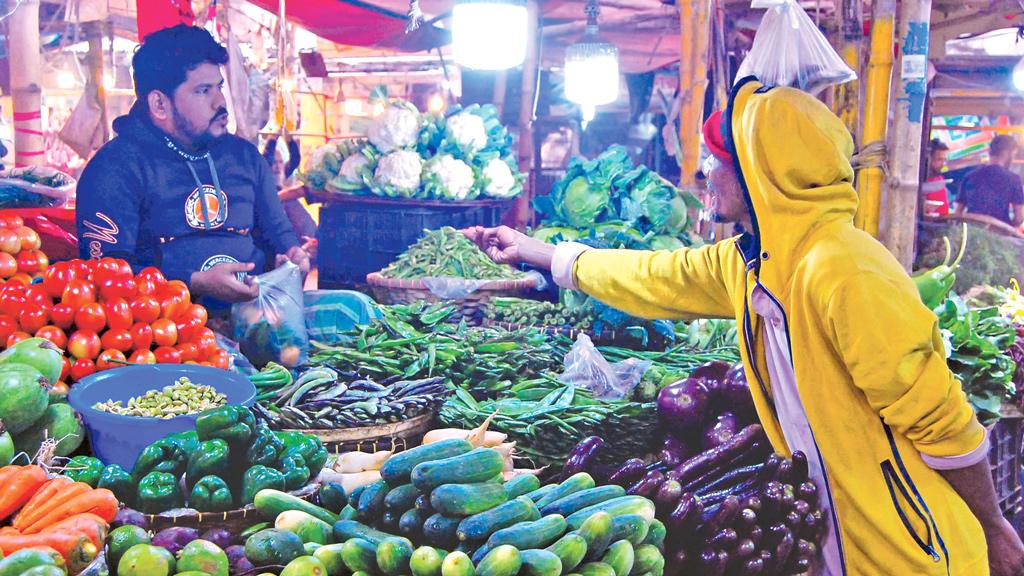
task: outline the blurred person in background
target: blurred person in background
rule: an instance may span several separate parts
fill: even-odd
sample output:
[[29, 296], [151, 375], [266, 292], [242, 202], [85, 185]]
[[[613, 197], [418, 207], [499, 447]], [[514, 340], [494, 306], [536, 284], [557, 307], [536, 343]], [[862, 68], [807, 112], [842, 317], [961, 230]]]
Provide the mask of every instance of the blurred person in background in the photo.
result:
[[1024, 222], [1024, 190], [1020, 176], [1011, 171], [1018, 147], [1016, 140], [1010, 135], [997, 135], [990, 144], [989, 155], [989, 163], [970, 173], [961, 184], [957, 202], [956, 214], [961, 215], [967, 213], [991, 217], [1018, 229]]

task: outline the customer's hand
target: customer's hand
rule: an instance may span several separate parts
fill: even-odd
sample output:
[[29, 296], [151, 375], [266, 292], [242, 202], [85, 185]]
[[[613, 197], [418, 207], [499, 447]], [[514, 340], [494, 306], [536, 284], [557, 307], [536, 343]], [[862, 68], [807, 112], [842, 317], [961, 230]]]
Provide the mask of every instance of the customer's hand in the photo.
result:
[[192, 291], [198, 294], [229, 302], [242, 302], [252, 300], [258, 296], [258, 288], [250, 282], [248, 276], [245, 283], [237, 278], [237, 274], [251, 272], [256, 266], [252, 263], [221, 263], [207, 270], [193, 273], [189, 284]]
[[991, 576], [1024, 576], [1024, 545], [1010, 522], [1003, 518], [999, 521], [985, 528], [985, 533], [987, 544]]
[[299, 246], [294, 246], [288, 250], [286, 254], [280, 254], [276, 256], [276, 268], [286, 263], [290, 262], [298, 266], [303, 274], [307, 274], [310, 269], [310, 261], [309, 256], [305, 250]]
[[554, 246], [532, 238], [507, 226], [501, 226], [493, 228], [486, 228], [477, 226], [462, 230], [463, 234], [481, 248], [495, 263], [512, 265], [524, 263], [537, 268], [549, 270], [554, 252]]

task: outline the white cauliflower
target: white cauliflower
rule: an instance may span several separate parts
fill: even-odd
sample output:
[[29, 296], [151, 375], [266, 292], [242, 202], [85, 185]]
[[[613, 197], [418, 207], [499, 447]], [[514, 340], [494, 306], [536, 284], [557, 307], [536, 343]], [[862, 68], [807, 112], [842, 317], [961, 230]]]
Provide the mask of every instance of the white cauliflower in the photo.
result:
[[475, 186], [475, 176], [472, 168], [462, 160], [457, 159], [450, 155], [446, 154], [433, 158], [426, 166], [426, 175], [432, 179], [434, 184], [437, 188], [437, 195], [447, 199], [456, 200], [462, 200], [466, 199]]
[[412, 104], [402, 101], [393, 101], [386, 106], [382, 114], [374, 120], [369, 129], [369, 140], [381, 152], [385, 154], [394, 150], [414, 146], [418, 140], [421, 123], [420, 113]]
[[447, 119], [446, 128], [448, 137], [468, 152], [483, 150], [487, 145], [488, 139], [483, 118], [477, 115], [466, 112], [460, 112]]
[[382, 157], [378, 163], [374, 178], [378, 184], [395, 188], [410, 195], [419, 189], [421, 182], [421, 175], [423, 166], [422, 159], [415, 151], [405, 150], [397, 150]]
[[339, 172], [339, 177], [343, 180], [350, 183], [357, 183], [362, 182], [361, 170], [369, 164], [369, 159], [364, 155], [360, 153], [349, 155], [342, 163]]
[[515, 196], [518, 192], [517, 181], [508, 163], [500, 159], [496, 158], [487, 163], [484, 168], [482, 174], [483, 178], [487, 183], [484, 188], [484, 193], [489, 196], [497, 198], [509, 198]]

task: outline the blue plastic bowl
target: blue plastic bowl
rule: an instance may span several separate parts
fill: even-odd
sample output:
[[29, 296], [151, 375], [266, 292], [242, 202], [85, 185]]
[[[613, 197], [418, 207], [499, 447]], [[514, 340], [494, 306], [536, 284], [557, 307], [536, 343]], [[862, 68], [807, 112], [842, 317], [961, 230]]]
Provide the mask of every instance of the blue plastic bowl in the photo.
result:
[[100, 372], [85, 378], [71, 386], [68, 398], [72, 407], [80, 413], [89, 436], [94, 454], [106, 464], [117, 464], [127, 471], [131, 471], [138, 456], [145, 447], [167, 435], [194, 429], [197, 415], [185, 415], [164, 419], [127, 416], [100, 411], [93, 408], [94, 404], [114, 400], [126, 404], [130, 399], [172, 384], [183, 376], [196, 384], [211, 386], [227, 396], [227, 403], [252, 406], [255, 401], [256, 391], [254, 385], [243, 375], [220, 369], [198, 365], [158, 364], [143, 366], [131, 366]]

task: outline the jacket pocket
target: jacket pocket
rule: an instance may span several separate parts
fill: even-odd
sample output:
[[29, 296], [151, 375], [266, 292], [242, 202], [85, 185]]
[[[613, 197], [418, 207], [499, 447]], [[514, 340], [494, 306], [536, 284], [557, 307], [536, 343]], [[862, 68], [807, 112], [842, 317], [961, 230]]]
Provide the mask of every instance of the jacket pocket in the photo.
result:
[[929, 519], [916, 503], [907, 488], [903, 483], [890, 460], [886, 460], [880, 464], [881, 470], [886, 483], [891, 502], [905, 529], [917, 546], [935, 562], [939, 562], [941, 558], [933, 542], [933, 534], [929, 524]]

